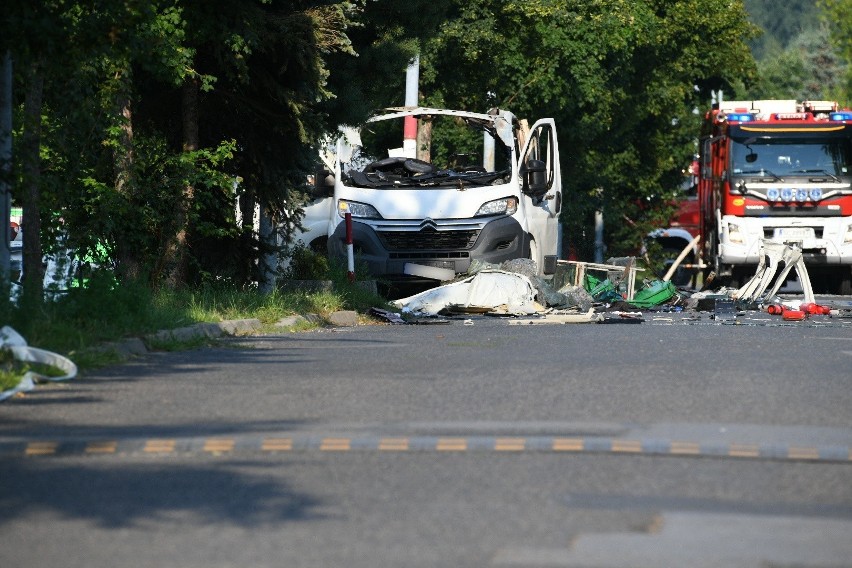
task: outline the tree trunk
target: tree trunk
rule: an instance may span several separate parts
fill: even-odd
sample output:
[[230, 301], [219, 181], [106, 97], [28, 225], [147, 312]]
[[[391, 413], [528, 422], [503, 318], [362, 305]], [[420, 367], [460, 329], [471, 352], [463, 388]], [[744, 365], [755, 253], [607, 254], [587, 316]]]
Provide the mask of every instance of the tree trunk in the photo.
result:
[[432, 128], [432, 119], [420, 119], [417, 133], [416, 144], [416, 158], [431, 163], [431, 150]]
[[[115, 109], [119, 113], [120, 127], [120, 134], [117, 147], [114, 151], [114, 165], [115, 187], [117, 192], [124, 195], [126, 201], [131, 205], [134, 200], [135, 186], [133, 170], [134, 160], [132, 110], [130, 94], [132, 88], [131, 83], [130, 70], [125, 70], [118, 73], [115, 80], [119, 83]], [[138, 252], [128, 247], [125, 240], [120, 238], [116, 244], [117, 250], [116, 257], [119, 275], [122, 279], [131, 280], [138, 279], [141, 275], [140, 264]]]
[[114, 173], [116, 190], [121, 193], [129, 194], [132, 190], [132, 168], [134, 160], [133, 153], [133, 139], [132, 110], [130, 98], [127, 94], [119, 95], [117, 102], [117, 106], [120, 110], [120, 128], [119, 147], [114, 156], [115, 164]]
[[44, 78], [40, 63], [36, 62], [31, 65], [27, 73], [24, 107], [24, 128], [21, 140], [21, 153], [23, 180], [22, 207], [24, 294], [25, 301], [42, 302], [44, 294], [44, 277], [42, 244], [40, 238], [41, 227], [40, 210], [40, 180], [41, 168], [40, 157], [41, 123]]
[[[187, 184], [184, 189], [183, 199], [180, 206], [175, 210], [175, 226], [177, 230], [174, 243], [167, 248], [167, 265], [172, 267], [167, 280], [168, 285], [172, 287], [179, 287], [187, 283], [189, 268], [189, 244], [188, 233], [190, 229], [189, 224], [189, 215], [194, 199], [195, 187], [191, 184]], [[199, 135], [199, 81], [197, 77], [191, 76], [185, 80], [182, 89], [182, 118], [183, 152], [193, 152], [198, 150], [200, 146]]]
[[11, 259], [10, 240], [11, 235], [10, 226], [11, 187], [12, 135], [13, 130], [12, 109], [13, 105], [12, 96], [12, 61], [11, 54], [7, 51], [2, 57], [0, 65], [0, 224], [0, 230], [3, 230], [0, 246], [0, 293], [7, 294], [9, 285]]

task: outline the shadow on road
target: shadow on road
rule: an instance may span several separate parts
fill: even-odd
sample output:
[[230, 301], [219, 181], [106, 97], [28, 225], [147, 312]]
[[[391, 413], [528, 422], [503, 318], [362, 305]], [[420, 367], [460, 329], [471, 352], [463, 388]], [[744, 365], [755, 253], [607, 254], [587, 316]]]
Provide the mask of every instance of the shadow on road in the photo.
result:
[[53, 513], [67, 520], [82, 519], [91, 521], [103, 528], [124, 528], [166, 521], [191, 522], [197, 525], [225, 523], [243, 527], [253, 527], [292, 521], [318, 520], [325, 517], [315, 511], [321, 504], [317, 499], [297, 491], [281, 480], [245, 472], [247, 463], [162, 464], [117, 462], [113, 460], [70, 464], [65, 460], [47, 461], [10, 460], [0, 464], [0, 512], [0, 525], [21, 517], [39, 517], [47, 513]]

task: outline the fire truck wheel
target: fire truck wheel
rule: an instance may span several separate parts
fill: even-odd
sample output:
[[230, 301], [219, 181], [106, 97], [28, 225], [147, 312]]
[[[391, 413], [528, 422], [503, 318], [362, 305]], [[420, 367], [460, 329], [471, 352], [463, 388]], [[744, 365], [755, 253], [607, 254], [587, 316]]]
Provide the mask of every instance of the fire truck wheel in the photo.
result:
[[847, 269], [846, 274], [840, 278], [837, 292], [841, 295], [847, 296], [852, 294], [852, 269]]

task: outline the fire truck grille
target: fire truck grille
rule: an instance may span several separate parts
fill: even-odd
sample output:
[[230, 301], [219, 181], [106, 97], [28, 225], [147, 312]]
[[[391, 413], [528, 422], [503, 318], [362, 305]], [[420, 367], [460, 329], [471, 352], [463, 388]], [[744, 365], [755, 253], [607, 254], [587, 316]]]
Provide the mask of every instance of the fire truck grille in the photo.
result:
[[388, 251], [419, 251], [466, 250], [473, 247], [479, 235], [479, 230], [443, 231], [438, 231], [430, 229], [425, 229], [417, 232], [403, 231], [381, 231], [377, 233]]

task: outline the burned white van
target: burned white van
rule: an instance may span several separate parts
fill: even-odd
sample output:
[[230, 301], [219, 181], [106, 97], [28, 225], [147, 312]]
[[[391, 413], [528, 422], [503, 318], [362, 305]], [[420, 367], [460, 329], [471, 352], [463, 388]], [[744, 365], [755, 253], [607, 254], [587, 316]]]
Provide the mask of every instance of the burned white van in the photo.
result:
[[533, 258], [540, 274], [553, 274], [559, 254], [560, 235], [559, 216], [562, 200], [558, 145], [554, 120], [542, 119], [529, 126], [507, 111], [498, 110], [485, 114], [433, 108], [405, 108], [386, 109], [358, 128], [342, 128], [338, 139], [327, 148], [325, 159], [328, 171], [318, 177], [317, 196], [324, 205], [313, 209], [313, 215], [327, 215], [327, 249], [331, 256], [347, 259], [345, 214], [350, 213], [352, 242], [356, 258], [367, 265], [372, 275], [388, 280], [447, 280], [467, 271], [474, 259], [493, 264], [516, 258]]

